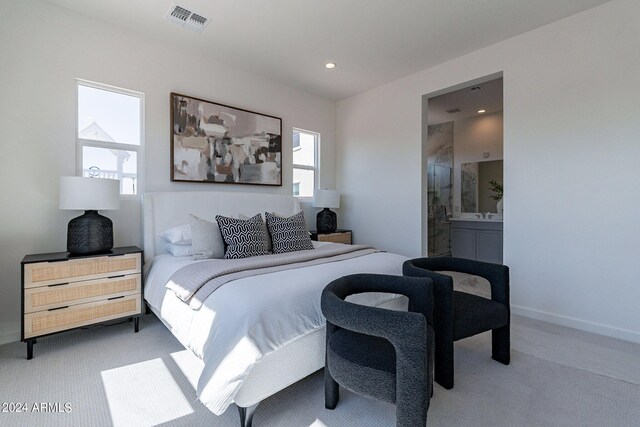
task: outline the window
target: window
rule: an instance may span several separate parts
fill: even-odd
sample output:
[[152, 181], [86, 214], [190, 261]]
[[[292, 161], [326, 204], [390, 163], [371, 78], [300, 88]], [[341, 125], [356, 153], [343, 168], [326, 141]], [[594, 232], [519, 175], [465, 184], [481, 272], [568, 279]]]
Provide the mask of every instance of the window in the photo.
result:
[[303, 197], [313, 197], [313, 190], [318, 187], [318, 179], [319, 163], [318, 158], [320, 134], [313, 132], [294, 129], [293, 132], [293, 195]]
[[144, 94], [142, 93], [77, 79], [78, 114], [77, 121], [77, 162], [78, 176], [107, 178], [120, 180], [120, 195], [135, 195], [141, 193], [139, 174], [142, 163], [142, 147], [144, 131]]

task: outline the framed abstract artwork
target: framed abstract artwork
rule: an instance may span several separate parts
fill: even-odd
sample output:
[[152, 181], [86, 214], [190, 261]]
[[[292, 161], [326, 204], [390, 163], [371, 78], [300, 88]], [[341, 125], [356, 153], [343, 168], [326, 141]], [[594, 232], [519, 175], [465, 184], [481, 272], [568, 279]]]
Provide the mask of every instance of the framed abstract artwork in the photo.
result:
[[279, 118], [171, 92], [171, 181], [178, 182], [229, 183], [278, 186], [282, 186], [282, 120]]

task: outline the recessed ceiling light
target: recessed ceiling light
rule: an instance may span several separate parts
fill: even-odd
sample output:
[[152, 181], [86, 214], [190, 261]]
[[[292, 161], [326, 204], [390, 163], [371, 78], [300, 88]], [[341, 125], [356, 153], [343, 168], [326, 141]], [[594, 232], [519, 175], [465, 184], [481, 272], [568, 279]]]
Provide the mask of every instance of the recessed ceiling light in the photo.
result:
[[479, 113], [484, 113], [487, 111], [483, 109], [476, 111]]
[[336, 66], [336, 64], [332, 62], [329, 62], [325, 64], [325, 68], [330, 69], [334, 69]]

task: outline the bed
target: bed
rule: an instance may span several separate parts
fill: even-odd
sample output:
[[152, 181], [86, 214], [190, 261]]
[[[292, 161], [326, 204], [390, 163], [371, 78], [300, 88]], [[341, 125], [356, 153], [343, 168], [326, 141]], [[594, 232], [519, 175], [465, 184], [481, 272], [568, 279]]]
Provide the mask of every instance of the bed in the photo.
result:
[[[406, 258], [395, 254], [375, 252], [353, 258], [239, 278], [223, 285], [205, 299], [198, 309], [191, 307], [165, 286], [174, 273], [184, 267], [197, 262], [188, 257], [174, 257], [166, 252], [160, 233], [165, 230], [188, 222], [189, 214], [211, 219], [217, 214], [228, 216], [249, 215], [267, 211], [289, 216], [301, 210], [296, 197], [270, 194], [204, 191], [151, 193], [144, 194], [145, 301], [152, 311], [190, 352], [193, 365], [199, 376], [196, 391], [200, 400], [215, 414], [222, 414], [233, 402], [238, 406], [242, 427], [250, 426], [254, 412], [261, 401], [316, 371], [324, 366], [324, 321], [320, 309], [320, 294], [325, 285], [335, 278], [348, 274], [364, 272], [401, 275], [401, 267]], [[394, 295], [370, 293], [357, 296], [363, 304], [406, 310], [406, 299]], [[340, 244], [314, 242], [315, 251], [334, 250], [323, 246]]]

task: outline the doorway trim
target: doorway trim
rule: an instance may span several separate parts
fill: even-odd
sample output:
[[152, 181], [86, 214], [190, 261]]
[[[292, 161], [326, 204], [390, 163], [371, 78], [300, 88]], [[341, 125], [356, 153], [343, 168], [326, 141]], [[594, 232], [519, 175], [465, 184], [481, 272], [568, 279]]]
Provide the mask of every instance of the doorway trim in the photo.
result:
[[[422, 95], [421, 128], [421, 166], [422, 164], [421, 173], [421, 250], [423, 258], [428, 256], [428, 169], [427, 165], [428, 143], [428, 99], [435, 97], [500, 78], [504, 78], [503, 70], [495, 73], [484, 76], [441, 89]], [[503, 235], [503, 245], [504, 243], [504, 233]], [[503, 103], [503, 112], [504, 110], [504, 101]]]

